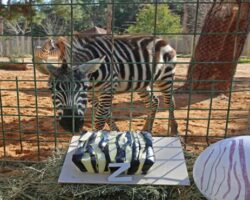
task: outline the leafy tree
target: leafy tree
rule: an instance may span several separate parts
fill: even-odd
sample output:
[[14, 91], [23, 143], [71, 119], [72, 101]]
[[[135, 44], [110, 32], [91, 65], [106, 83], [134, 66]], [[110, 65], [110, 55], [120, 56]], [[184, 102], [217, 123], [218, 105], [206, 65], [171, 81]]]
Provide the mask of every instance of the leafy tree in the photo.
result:
[[[155, 13], [156, 9], [154, 5], [147, 5], [142, 8], [139, 12], [136, 17], [136, 24], [130, 26], [127, 30], [130, 33], [145, 33], [152, 34], [155, 32], [160, 34], [163, 33], [176, 33], [181, 32], [180, 17], [177, 15], [171, 12], [168, 6], [169, 5], [167, 5], [162, 4], [157, 6], [157, 14]], [[156, 21], [155, 19], [156, 16]]]
[[[74, 31], [75, 27], [79, 27], [76, 29], [79, 29], [86, 28], [85, 24], [89, 22], [87, 22], [88, 13], [83, 9], [83, 5], [71, 5], [69, 0], [50, 0], [49, 4], [45, 4], [41, 6], [36, 6], [36, 10], [35, 15], [32, 19], [34, 28], [33, 29], [33, 33], [35, 33], [35, 35], [43, 36], [50, 35], [61, 35], [68, 34], [72, 31]], [[78, 1], [74, 1], [74, 3], [83, 3], [83, 0], [76, 0]], [[73, 30], [71, 29], [72, 27], [70, 26], [74, 26]], [[86, 23], [82, 23], [85, 22], [86, 20]], [[45, 2], [44, 0], [42, 1]]]
[[140, 3], [138, 3], [138, 0], [116, 0], [117, 4], [116, 3], [114, 7], [113, 20], [113, 30], [115, 33], [119, 32], [123, 32], [127, 30], [127, 28], [132, 24], [130, 23], [134, 23], [136, 19], [136, 15], [141, 8], [143, 7], [143, 3], [148, 3], [148, 0], [140, 0]]
[[82, 31], [82, 30], [96, 26], [102, 27], [106, 26], [106, 11], [107, 7], [106, 0], [78, 0], [75, 2], [80, 3], [85, 3], [83, 4], [74, 6], [74, 14], [73, 12], [74, 18], [74, 31]]
[[[46, 5], [37, 7], [37, 9], [35, 17], [33, 17], [33, 21], [35, 18], [36, 22], [37, 23], [32, 23], [34, 24], [34, 28], [35, 34], [39, 32], [39, 35], [58, 35], [65, 34], [69, 30], [69, 26], [70, 20], [69, 21], [70, 15], [70, 6], [64, 5], [56, 5], [50, 4], [52, 5]], [[62, 12], [63, 13], [65, 14], [63, 16]]]
[[1, 37], [0, 40], [0, 52], [2, 56], [3, 54], [3, 41], [6, 39], [10, 39], [8, 36], [13, 34], [18, 36], [12, 36], [11, 39], [14, 38], [16, 39], [16, 48], [14, 48], [13, 52], [11, 52], [12, 55], [8, 55], [8, 56], [13, 57], [13, 54], [19, 55], [23, 55], [25, 53], [21, 50], [20, 46], [24, 46], [25, 42], [25, 37], [30, 34], [31, 34], [31, 29], [32, 17], [33, 17], [35, 13], [35, 9], [26, 1], [11, 1], [9, 0], [4, 2], [5, 6], [0, 5], [0, 16], [1, 20], [0, 25], [0, 34], [7, 35], [9, 35], [5, 37]]
[[33, 21], [33, 31], [34, 35], [41, 35], [39, 36], [46, 35], [59, 35], [66, 34], [69, 29], [70, 19], [71, 12], [70, 5], [54, 5], [52, 4], [64, 3], [68, 3], [65, 1], [52, 0], [51, 2], [50, 0], [50, 4], [45, 4], [41, 6], [35, 6], [36, 10], [35, 15], [32, 19]]
[[34, 14], [34, 10], [32, 8], [29, 4], [19, 3], [16, 3], [12, 4], [7, 4], [9, 5], [1, 8], [3, 8], [1, 14], [3, 18], [4, 28], [4, 34], [7, 33], [7, 34], [12, 33], [17, 34], [15, 35], [21, 34], [23, 35], [28, 33], [31, 31], [30, 26], [31, 22], [31, 18]]

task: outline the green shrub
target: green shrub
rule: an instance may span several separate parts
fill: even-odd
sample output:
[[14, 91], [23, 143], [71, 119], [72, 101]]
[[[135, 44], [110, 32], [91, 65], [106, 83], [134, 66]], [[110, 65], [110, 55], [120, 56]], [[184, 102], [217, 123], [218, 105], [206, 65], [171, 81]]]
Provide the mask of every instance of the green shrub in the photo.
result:
[[136, 24], [130, 26], [127, 30], [130, 33], [144, 33], [151, 34], [155, 33], [160, 34], [173, 33], [177, 33], [181, 32], [180, 16], [176, 15], [177, 14], [172, 13], [167, 5], [158, 5], [157, 8], [157, 15], [155, 14], [156, 10], [156, 9], [154, 5], [145, 5], [139, 12], [136, 17]]

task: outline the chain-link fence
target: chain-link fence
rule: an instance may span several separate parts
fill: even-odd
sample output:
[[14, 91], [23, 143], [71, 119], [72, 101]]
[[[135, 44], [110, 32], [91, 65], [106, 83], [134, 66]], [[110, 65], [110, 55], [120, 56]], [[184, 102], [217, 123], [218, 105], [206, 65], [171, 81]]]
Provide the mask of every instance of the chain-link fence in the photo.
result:
[[[68, 40], [70, 55], [66, 62], [73, 66], [77, 47], [73, 46], [76, 33], [80, 33], [90, 29], [95, 34], [97, 29], [91, 29], [96, 26], [106, 29], [106, 37], [112, 38], [111, 55], [102, 50], [112, 61], [109, 66], [113, 69], [111, 76], [115, 75], [114, 70], [115, 66], [124, 66], [125, 78], [114, 81], [116, 77], [111, 78], [111, 88], [124, 82], [128, 85], [133, 85], [124, 92], [114, 92], [114, 98], [111, 105], [112, 114], [103, 116], [107, 122], [104, 128], [109, 130], [108, 121], [115, 121], [121, 131], [143, 129], [144, 124], [153, 108], [152, 100], [146, 109], [140, 94], [146, 88], [136, 89], [136, 85], [148, 82], [151, 87], [151, 101], [154, 94], [159, 97], [160, 102], [153, 125], [152, 134], [156, 136], [170, 136], [170, 123], [173, 119], [170, 114], [171, 106], [166, 108], [161, 91], [153, 85], [153, 79], [145, 80], [136, 77], [145, 77], [147, 72], [146, 67], [152, 65], [152, 71], [157, 70], [157, 66], [163, 61], [156, 60], [156, 45], [158, 36], [168, 41], [175, 48], [177, 56], [175, 71], [175, 79], [164, 79], [163, 83], [169, 82], [173, 83], [168, 91], [175, 99], [175, 118], [178, 125], [178, 134], [183, 137], [187, 148], [198, 148], [220, 139], [249, 133], [250, 77], [250, 57], [240, 56], [242, 51], [247, 52], [246, 42], [249, 29], [249, 14], [250, 6], [248, 2], [234, 1], [185, 0], [181, 1], [119, 0], [102, 1], [84, 0], [58, 1], [54, 0], [48, 1], [28, 1], [9, 4], [2, 2], [1, 9], [1, 26], [0, 46], [6, 48], [5, 44], [12, 47], [8, 48], [7, 55], [0, 57], [0, 111], [1, 115], [0, 124], [0, 157], [5, 160], [32, 161], [44, 159], [58, 148], [66, 148], [73, 134], [79, 134], [79, 131], [66, 131], [59, 125], [58, 110], [55, 97], [56, 85], [50, 91], [48, 81], [50, 77], [36, 69], [34, 63], [40, 64], [35, 58], [35, 53], [37, 46], [42, 47], [48, 38], [52, 38], [56, 44], [62, 37]], [[143, 38], [153, 36], [152, 61], [147, 63], [139, 61], [144, 52], [139, 48], [130, 50], [140, 58], [128, 61], [124, 57], [129, 56], [121, 46], [117, 47], [115, 43], [116, 38], [126, 38], [128, 34]], [[89, 99], [88, 108], [84, 116], [84, 130], [95, 130], [96, 104], [92, 110], [92, 104], [95, 100]], [[61, 67], [63, 61], [55, 55], [51, 55], [44, 65]], [[103, 92], [99, 87], [93, 87], [86, 92], [91, 94]], [[106, 80], [92, 79], [89, 84], [102, 84]], [[130, 77], [125, 76], [128, 70], [133, 70], [134, 76]], [[76, 119], [74, 115], [68, 115], [68, 120]], [[91, 38], [95, 36], [91, 34], [83, 37]], [[99, 44], [99, 49], [106, 49]], [[116, 51], [121, 53], [116, 57]], [[81, 65], [88, 60], [83, 60]], [[19, 67], [25, 64], [25, 68]], [[173, 64], [171, 60], [167, 63]], [[118, 77], [123, 76], [118, 73]]]

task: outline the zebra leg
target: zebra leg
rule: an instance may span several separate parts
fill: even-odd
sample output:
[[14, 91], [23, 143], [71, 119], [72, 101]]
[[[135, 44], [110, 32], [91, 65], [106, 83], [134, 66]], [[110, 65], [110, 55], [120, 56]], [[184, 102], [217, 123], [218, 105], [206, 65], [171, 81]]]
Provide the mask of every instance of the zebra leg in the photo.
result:
[[153, 94], [150, 90], [149, 88], [148, 90], [144, 92], [140, 92], [138, 93], [139, 95], [142, 99], [147, 109], [150, 109], [150, 112], [147, 117], [146, 123], [144, 124], [143, 131], [146, 131], [151, 132], [152, 130], [155, 117], [157, 109], [159, 105], [159, 101], [158, 97]]
[[[115, 131], [119, 131], [119, 129], [116, 124], [114, 120], [110, 117], [110, 113], [109, 116], [106, 122], [110, 128], [110, 130]], [[94, 98], [89, 98], [90, 102], [92, 105], [92, 109], [95, 109], [95, 115], [96, 113], [97, 108], [98, 110], [99, 105], [99, 101], [97, 97], [92, 97]]]
[[98, 98], [95, 96], [91, 96], [88, 98], [89, 104], [90, 102], [92, 106], [92, 110], [91, 119], [92, 119], [91, 121], [92, 125], [94, 123], [93, 120], [93, 114], [95, 116], [97, 108], [98, 108], [99, 104]]
[[175, 119], [174, 111], [175, 107], [174, 95], [173, 97], [171, 94], [171, 88], [168, 92], [168, 90], [162, 91], [163, 97], [164, 99], [164, 103], [167, 108], [169, 108], [169, 121], [171, 129], [170, 136], [177, 136], [178, 134], [178, 125]]
[[171, 128], [171, 130], [170, 135], [173, 136], [177, 136], [178, 134], [178, 125], [175, 119], [174, 111], [175, 107], [175, 103], [174, 96], [170, 97], [171, 95], [169, 94], [165, 96], [164, 99], [165, 104], [168, 105], [169, 109], [169, 120]]
[[106, 122], [107, 122], [107, 123], [110, 128], [110, 130], [115, 131], [120, 131], [114, 120], [112, 119], [110, 113], [109, 116]]
[[119, 131], [119, 129], [116, 124], [114, 120], [112, 119], [111, 118], [111, 113], [110, 111], [112, 103], [113, 95], [109, 93], [104, 93], [106, 94], [102, 94], [99, 96], [99, 100], [97, 109], [95, 113], [95, 129], [98, 130], [102, 130], [104, 127], [106, 121], [110, 128], [110, 129], [115, 131]]

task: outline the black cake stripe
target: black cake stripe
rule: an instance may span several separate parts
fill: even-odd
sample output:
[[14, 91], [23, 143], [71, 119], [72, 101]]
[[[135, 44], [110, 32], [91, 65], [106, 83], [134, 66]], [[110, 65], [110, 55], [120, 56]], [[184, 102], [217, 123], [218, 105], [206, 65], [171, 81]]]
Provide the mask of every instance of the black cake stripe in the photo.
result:
[[139, 167], [140, 163], [139, 158], [140, 150], [140, 146], [139, 141], [137, 135], [138, 134], [132, 134], [133, 139], [132, 150], [132, 154], [131, 167], [129, 169], [127, 174], [131, 175], [134, 174], [135, 174]]
[[125, 150], [123, 146], [120, 146], [119, 141], [122, 135], [123, 134], [119, 134], [116, 138], [116, 142], [115, 142], [117, 149], [117, 153], [115, 159], [117, 163], [123, 163], [125, 160]]
[[[105, 167], [105, 171], [110, 170], [111, 174], [119, 168], [115, 167], [108, 168], [109, 163], [114, 162], [119, 163], [130, 162], [131, 165], [127, 172], [127, 174], [131, 175], [137, 173], [146, 174], [155, 162], [155, 158], [154, 154], [153, 147], [152, 137], [150, 133], [145, 131], [139, 132], [128, 132], [124, 133], [119, 132], [117, 136], [114, 137], [114, 141], [116, 149], [117, 149], [114, 161], [111, 161], [111, 158], [109, 150], [110, 146], [109, 145], [111, 138], [108, 132], [103, 131], [101, 132], [95, 132], [88, 138], [84, 141], [79, 140], [78, 146], [75, 152], [72, 157], [72, 160], [77, 167], [83, 172], [87, 172], [88, 166], [83, 165], [90, 165], [95, 173], [99, 173], [98, 172], [99, 165], [95, 148], [99, 148], [104, 154], [106, 162]], [[88, 156], [84, 154], [89, 154], [89, 159], [82, 162], [83, 157]], [[124, 135], [125, 133], [126, 142], [122, 144], [121, 140]], [[100, 141], [97, 146], [97, 136], [102, 138]], [[125, 155], [132, 150], [131, 155]], [[145, 159], [140, 158], [144, 153]], [[138, 171], [141, 166], [141, 170], [139, 173]]]
[[155, 161], [153, 149], [152, 137], [150, 133], [148, 132], [142, 132], [143, 138], [144, 136], [145, 142], [146, 158], [144, 164], [142, 168], [142, 174], [146, 174], [149, 169], [151, 168]]
[[109, 144], [108, 146], [109, 139], [109, 135], [108, 133], [104, 133], [102, 138], [98, 145], [102, 152], [104, 153], [106, 161], [105, 170], [106, 171], [108, 171], [108, 166], [110, 162], [111, 164], [111, 159], [109, 153]]
[[97, 132], [96, 132], [92, 134], [89, 139], [87, 145], [86, 149], [87, 151], [90, 155], [91, 163], [93, 168], [96, 174], [97, 173], [98, 173], [97, 165], [97, 161], [96, 154], [92, 146], [92, 145], [95, 141], [97, 134]]
[[85, 150], [86, 141], [84, 142], [80, 141], [78, 145], [77, 149], [73, 155], [72, 158], [73, 163], [83, 172], [86, 172], [87, 170], [81, 161], [82, 157], [84, 156]]

